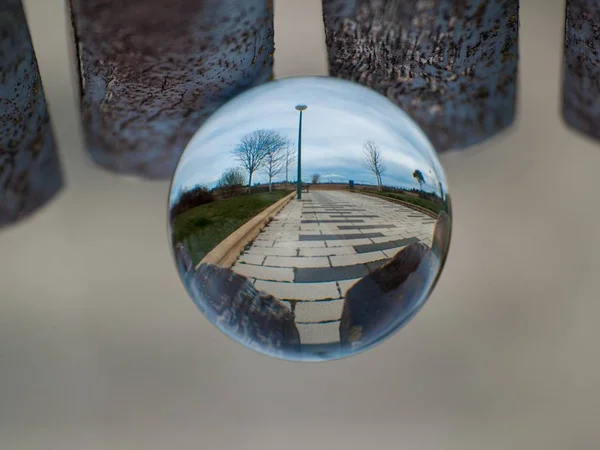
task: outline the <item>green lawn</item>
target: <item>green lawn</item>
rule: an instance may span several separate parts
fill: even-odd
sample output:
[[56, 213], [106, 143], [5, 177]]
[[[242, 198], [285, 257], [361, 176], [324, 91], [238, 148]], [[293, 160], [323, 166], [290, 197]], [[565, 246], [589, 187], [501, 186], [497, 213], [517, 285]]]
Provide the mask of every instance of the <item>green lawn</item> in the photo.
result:
[[394, 192], [383, 192], [371, 191], [370, 193], [380, 196], [400, 200], [429, 210], [437, 214], [441, 211], [447, 212], [447, 208], [445, 204], [433, 202], [429, 200], [418, 198], [403, 194]]
[[199, 263], [202, 258], [222, 241], [246, 222], [291, 192], [284, 190], [277, 190], [270, 193], [263, 193], [237, 196], [232, 198], [220, 200], [194, 208], [175, 217], [172, 223], [173, 238], [175, 243], [181, 242], [188, 248], [195, 264]]

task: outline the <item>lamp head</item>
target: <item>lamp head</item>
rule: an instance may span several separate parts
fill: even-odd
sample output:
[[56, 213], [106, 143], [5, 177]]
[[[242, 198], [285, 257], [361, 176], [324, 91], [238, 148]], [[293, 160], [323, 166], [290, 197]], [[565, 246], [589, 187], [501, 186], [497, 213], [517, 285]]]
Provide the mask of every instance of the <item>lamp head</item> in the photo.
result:
[[295, 109], [299, 111], [305, 111], [307, 109], [307, 105], [303, 104], [300, 104], [295, 107]]

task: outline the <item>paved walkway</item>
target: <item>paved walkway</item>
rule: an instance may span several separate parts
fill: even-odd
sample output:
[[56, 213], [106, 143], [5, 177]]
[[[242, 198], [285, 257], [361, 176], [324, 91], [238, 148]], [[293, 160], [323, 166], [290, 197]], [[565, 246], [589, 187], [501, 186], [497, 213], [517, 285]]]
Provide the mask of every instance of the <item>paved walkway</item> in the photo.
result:
[[339, 324], [346, 292], [354, 283], [393, 256], [405, 246], [420, 241], [430, 246], [432, 238], [435, 219], [407, 207], [371, 197], [342, 191], [318, 191], [303, 195], [302, 201], [292, 200], [242, 253], [232, 270], [253, 280], [257, 289], [265, 291], [283, 300], [293, 310], [302, 344], [318, 344], [339, 342]]

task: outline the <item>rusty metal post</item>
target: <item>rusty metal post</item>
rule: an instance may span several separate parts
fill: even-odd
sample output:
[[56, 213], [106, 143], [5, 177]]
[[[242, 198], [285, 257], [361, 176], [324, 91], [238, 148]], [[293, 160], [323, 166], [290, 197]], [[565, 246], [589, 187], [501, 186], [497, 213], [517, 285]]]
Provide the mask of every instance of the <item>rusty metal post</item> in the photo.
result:
[[251, 87], [272, 79], [273, 51], [273, 0], [69, 0], [79, 70], [82, 118], [87, 147], [93, 161], [108, 170], [155, 179], [168, 179], [173, 173], [177, 162], [190, 137], [214, 111], [229, 99]]
[[568, 125], [596, 140], [600, 139], [600, 106], [597, 101], [600, 96], [600, 86], [597, 82], [600, 78], [600, 0], [567, 0], [564, 56], [563, 99], [563, 117]]
[[1, 0], [0, 5], [0, 227], [14, 223], [36, 211], [57, 195], [63, 185], [63, 178], [37, 63], [24, 10], [20, 0]]

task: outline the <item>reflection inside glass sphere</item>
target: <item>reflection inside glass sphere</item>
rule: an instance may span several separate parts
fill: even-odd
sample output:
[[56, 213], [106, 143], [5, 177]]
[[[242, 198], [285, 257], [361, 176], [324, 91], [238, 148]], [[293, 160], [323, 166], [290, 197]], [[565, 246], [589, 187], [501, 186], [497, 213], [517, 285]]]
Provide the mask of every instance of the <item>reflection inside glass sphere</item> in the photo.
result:
[[378, 93], [357, 84], [329, 77], [300, 77], [277, 80], [245, 92], [217, 111], [193, 137], [180, 160], [171, 186], [169, 224], [177, 268], [192, 299], [206, 317], [230, 337], [259, 352], [284, 359], [308, 361], [335, 359], [351, 355], [377, 344], [403, 326], [424, 304], [439, 277], [450, 245], [451, 211], [445, 176], [432, 146], [417, 125], [400, 109]]

